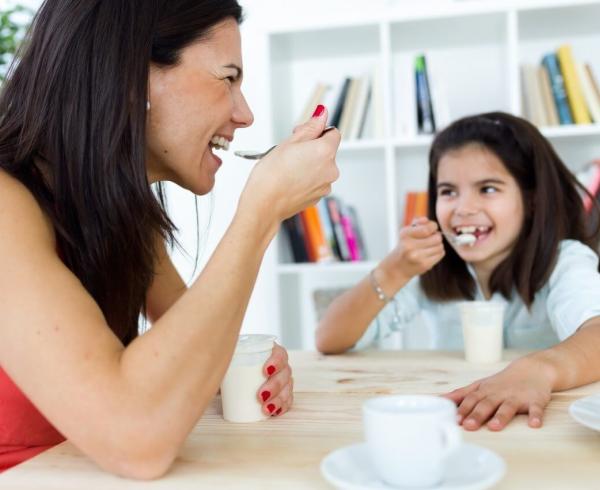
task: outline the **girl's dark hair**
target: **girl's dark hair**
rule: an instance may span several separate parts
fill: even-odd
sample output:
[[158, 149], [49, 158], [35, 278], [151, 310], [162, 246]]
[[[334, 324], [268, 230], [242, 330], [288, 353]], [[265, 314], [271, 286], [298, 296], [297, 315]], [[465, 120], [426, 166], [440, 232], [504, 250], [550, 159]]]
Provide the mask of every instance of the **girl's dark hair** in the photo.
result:
[[[492, 273], [489, 286], [491, 292], [499, 292], [509, 300], [514, 287], [527, 306], [531, 306], [535, 295], [548, 280], [557, 259], [560, 241], [566, 239], [580, 240], [596, 251], [600, 240], [600, 225], [591, 227], [587, 221], [580, 192], [587, 192], [561, 160], [551, 145], [533, 125], [524, 119], [500, 112], [494, 112], [464, 118], [455, 122], [437, 135], [429, 152], [428, 213], [430, 219], [436, 220], [437, 182], [438, 166], [441, 158], [448, 152], [459, 149], [471, 144], [479, 145], [499, 158], [518, 184], [522, 192], [525, 218], [521, 232], [509, 256]], [[436, 266], [422, 276], [420, 282], [425, 293], [429, 298], [440, 301], [459, 299], [474, 299], [476, 284], [465, 263], [444, 239], [446, 255]], [[600, 211], [597, 205], [593, 212], [598, 217]]]
[[97, 302], [111, 328], [126, 346], [137, 336], [139, 314], [145, 310], [145, 298], [153, 277], [159, 239], [173, 241], [174, 226], [165, 212], [163, 191], [159, 185], [156, 198], [147, 179], [145, 157], [146, 106], [150, 62], [166, 67], [178, 64], [181, 49], [210, 35], [212, 27], [230, 17], [241, 23], [242, 9], [236, 0], [45, 0], [34, 20], [26, 41], [0, 95], [0, 166], [29, 188], [54, 224], [60, 256]]

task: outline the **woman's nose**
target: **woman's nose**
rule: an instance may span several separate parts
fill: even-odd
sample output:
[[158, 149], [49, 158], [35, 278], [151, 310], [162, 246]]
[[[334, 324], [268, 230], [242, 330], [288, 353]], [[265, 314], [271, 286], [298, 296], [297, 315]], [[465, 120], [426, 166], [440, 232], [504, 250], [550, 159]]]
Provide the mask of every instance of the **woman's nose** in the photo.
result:
[[232, 118], [236, 124], [240, 127], [248, 127], [252, 125], [254, 120], [253, 114], [243, 94], [240, 91], [235, 103], [234, 112]]

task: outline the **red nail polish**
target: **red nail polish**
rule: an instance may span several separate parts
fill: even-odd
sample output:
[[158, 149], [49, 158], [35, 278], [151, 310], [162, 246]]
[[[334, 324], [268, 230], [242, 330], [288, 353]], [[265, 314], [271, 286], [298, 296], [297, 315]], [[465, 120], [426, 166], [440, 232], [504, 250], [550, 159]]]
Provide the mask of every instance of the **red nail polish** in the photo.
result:
[[318, 117], [322, 115], [325, 109], [325, 108], [323, 105], [319, 104], [316, 108], [312, 116], [313, 117]]
[[279, 408], [278, 410], [277, 408], [276, 415], [280, 415], [282, 410], [282, 408]]
[[270, 403], [272, 404], [267, 405], [267, 410], [268, 408], [269, 413], [273, 413], [273, 412], [275, 409], [276, 408], [274, 404]]
[[274, 366], [271, 365], [267, 367], [267, 372], [269, 376], [273, 375], [275, 373], [276, 369]]
[[268, 391], [264, 391], [261, 393], [261, 397], [264, 403], [269, 397], [270, 399], [271, 393]]

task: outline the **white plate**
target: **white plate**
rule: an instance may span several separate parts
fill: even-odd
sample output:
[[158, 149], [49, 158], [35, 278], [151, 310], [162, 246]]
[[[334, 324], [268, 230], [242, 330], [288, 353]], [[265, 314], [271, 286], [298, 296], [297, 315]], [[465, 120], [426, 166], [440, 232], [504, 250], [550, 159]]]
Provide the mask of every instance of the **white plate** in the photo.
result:
[[[489, 488], [500, 480], [506, 472], [506, 466], [504, 460], [493, 452], [485, 448], [471, 444], [462, 444], [449, 458], [446, 466], [447, 470], [442, 483], [434, 487], [427, 488], [438, 490], [481, 490]], [[350, 490], [385, 490], [389, 489], [402, 490], [398, 487], [392, 487], [377, 478], [372, 467], [365, 443], [360, 443], [335, 450], [326, 456], [321, 462], [321, 471], [327, 481], [339, 489]]]
[[575, 401], [570, 405], [569, 410], [570, 415], [579, 423], [589, 428], [600, 431], [600, 394], [596, 394], [579, 399]]

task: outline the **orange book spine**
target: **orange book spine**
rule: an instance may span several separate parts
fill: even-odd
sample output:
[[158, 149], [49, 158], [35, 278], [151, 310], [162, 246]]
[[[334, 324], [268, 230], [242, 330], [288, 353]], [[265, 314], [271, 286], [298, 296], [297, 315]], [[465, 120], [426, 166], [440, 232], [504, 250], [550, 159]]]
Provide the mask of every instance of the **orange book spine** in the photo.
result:
[[316, 206], [311, 206], [302, 211], [302, 217], [309, 243], [309, 257], [312, 262], [321, 262], [328, 261], [333, 259], [333, 255], [329, 245], [326, 240], [319, 214]]
[[418, 192], [416, 196], [415, 209], [414, 217], [426, 217], [428, 212], [428, 192]]
[[412, 222], [415, 216], [415, 212], [416, 202], [417, 193], [413, 192], [408, 192], [406, 195], [405, 205], [404, 222], [404, 226], [409, 226]]

